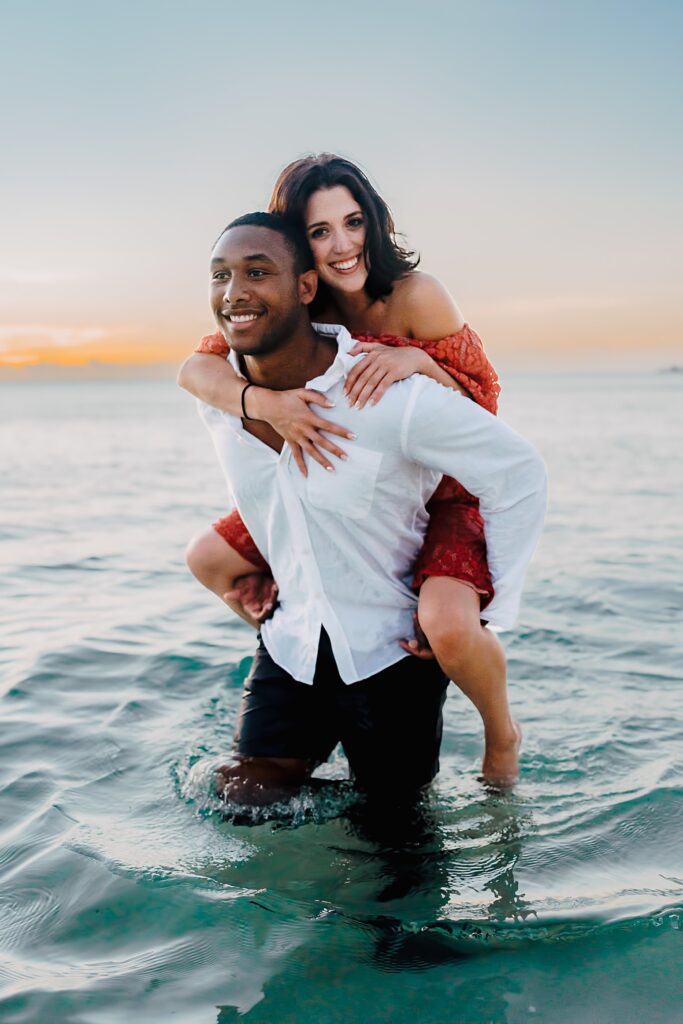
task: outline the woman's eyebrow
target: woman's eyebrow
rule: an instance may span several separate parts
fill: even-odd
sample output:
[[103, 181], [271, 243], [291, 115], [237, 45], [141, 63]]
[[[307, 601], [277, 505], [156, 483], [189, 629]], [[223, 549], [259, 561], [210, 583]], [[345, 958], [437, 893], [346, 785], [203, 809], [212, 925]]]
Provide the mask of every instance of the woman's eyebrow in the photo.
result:
[[[321, 221], [319, 222], [315, 222], [307, 225], [307, 231], [317, 227], [322, 226], [329, 226], [329, 222], [325, 221]], [[362, 215], [362, 210], [359, 208], [344, 215], [344, 219], [348, 219], [349, 217], [354, 216]]]

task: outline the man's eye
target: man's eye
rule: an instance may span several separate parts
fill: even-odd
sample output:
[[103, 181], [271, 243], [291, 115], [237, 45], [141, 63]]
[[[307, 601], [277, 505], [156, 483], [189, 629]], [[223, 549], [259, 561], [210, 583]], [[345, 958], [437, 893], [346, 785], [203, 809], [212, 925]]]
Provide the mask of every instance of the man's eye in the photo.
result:
[[249, 277], [261, 277], [265, 276], [265, 271], [255, 268], [249, 271]]
[[228, 278], [228, 272], [215, 272], [212, 276], [212, 280], [224, 280]]

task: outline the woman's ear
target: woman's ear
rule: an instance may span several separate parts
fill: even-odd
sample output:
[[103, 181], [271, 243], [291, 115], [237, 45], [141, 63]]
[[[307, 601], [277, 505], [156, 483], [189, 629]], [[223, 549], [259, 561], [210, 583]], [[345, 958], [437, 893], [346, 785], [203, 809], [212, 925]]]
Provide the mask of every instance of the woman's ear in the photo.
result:
[[314, 270], [309, 270], [299, 275], [298, 283], [299, 297], [302, 304], [307, 305], [313, 301], [318, 287], [318, 273]]

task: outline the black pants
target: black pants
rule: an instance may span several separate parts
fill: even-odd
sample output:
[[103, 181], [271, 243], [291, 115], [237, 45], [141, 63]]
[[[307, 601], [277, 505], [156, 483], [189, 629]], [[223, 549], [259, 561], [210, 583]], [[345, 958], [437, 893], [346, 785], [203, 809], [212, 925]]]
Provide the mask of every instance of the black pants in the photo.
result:
[[245, 685], [234, 742], [235, 751], [246, 756], [306, 759], [318, 765], [327, 759], [338, 742], [342, 743], [354, 779], [361, 789], [391, 788], [395, 792], [412, 792], [430, 782], [438, 772], [442, 725], [442, 710], [448, 682], [436, 661], [427, 661], [408, 656], [377, 674], [359, 682], [347, 684], [340, 678], [327, 634], [322, 631], [313, 685], [298, 682], [272, 660], [261, 640]]

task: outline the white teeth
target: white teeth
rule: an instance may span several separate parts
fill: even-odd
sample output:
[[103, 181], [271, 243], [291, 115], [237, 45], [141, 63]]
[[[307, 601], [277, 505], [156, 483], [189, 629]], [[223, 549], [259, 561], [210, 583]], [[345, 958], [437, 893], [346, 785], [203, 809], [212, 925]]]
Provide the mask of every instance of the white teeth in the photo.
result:
[[234, 323], [241, 323], [245, 322], [252, 321], [258, 318], [257, 314], [231, 315], [229, 317], [230, 321]]
[[359, 261], [359, 257], [352, 258], [354, 259], [341, 262], [333, 263], [332, 266], [336, 269], [342, 270], [346, 270], [351, 269], [357, 265]]

